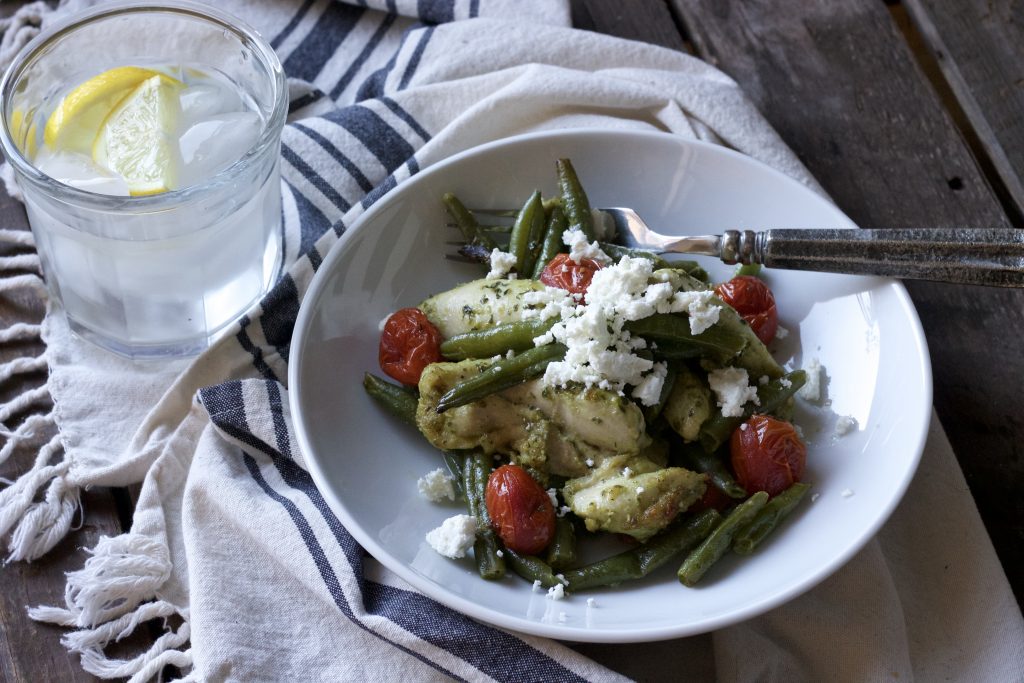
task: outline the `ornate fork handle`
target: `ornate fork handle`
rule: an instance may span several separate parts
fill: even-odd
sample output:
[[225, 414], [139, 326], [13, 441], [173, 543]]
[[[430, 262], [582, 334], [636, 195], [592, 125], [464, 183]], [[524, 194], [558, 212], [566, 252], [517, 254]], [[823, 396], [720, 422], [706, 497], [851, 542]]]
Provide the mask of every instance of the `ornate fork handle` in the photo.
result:
[[879, 275], [901, 278], [1008, 287], [1024, 287], [1024, 231], [1005, 229], [790, 229], [761, 231], [726, 231], [718, 240], [718, 254], [725, 263], [757, 263], [773, 268]]

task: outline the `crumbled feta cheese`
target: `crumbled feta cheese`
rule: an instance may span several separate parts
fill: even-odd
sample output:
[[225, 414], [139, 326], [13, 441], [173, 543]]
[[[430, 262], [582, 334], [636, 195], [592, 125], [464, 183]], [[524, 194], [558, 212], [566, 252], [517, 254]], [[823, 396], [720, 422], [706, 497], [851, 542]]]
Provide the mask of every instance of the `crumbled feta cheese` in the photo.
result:
[[834, 428], [834, 432], [837, 437], [841, 437], [844, 436], [856, 428], [857, 424], [856, 419], [850, 416], [840, 416], [837, 421]]
[[642, 486], [637, 486], [636, 488], [636, 492], [638, 495], [643, 493], [645, 490], [646, 489]]
[[813, 493], [811, 496], [811, 501], [812, 503], [816, 502], [820, 495], [819, 493]]
[[745, 431], [748, 429], [748, 425], [745, 421], [744, 423], [741, 423], [739, 428], [740, 428], [741, 431]]
[[559, 574], [555, 574], [555, 576], [563, 585], [568, 586], [569, 582], [562, 573], [557, 573]]
[[730, 367], [712, 370], [708, 375], [709, 386], [716, 397], [717, 405], [721, 407], [723, 416], [730, 417], [742, 416], [743, 412], [743, 405], [749, 401], [757, 405], [761, 405], [755, 387], [749, 385], [747, 371], [742, 368]]
[[850, 489], [846, 488], [848, 489], [844, 489], [841, 493], [842, 497], [847, 498], [851, 497], [854, 495], [854, 491]]
[[788, 379], [783, 377], [779, 381], [780, 385], [785, 388], [788, 388], [792, 386], [792, 382]]
[[770, 380], [770, 378], [766, 375], [762, 375], [759, 379], [758, 381], [759, 385], [767, 385]]
[[627, 466], [628, 467], [624, 467], [622, 471], [622, 475], [627, 478], [631, 477], [633, 473], [631, 469]]
[[789, 333], [787, 329], [779, 325], [776, 330], [775, 338], [779, 339], [783, 339], [787, 337]]
[[535, 592], [539, 592], [542, 587], [542, 583], [540, 580], [536, 580], [533, 582], [532, 591]]
[[452, 479], [442, 468], [438, 468], [419, 478], [417, 485], [419, 493], [432, 502], [440, 502], [445, 499], [455, 501], [455, 492]]
[[565, 597], [564, 588], [563, 584], [559, 583], [548, 589], [547, 596], [550, 599], [557, 600], [561, 600]]
[[823, 369], [818, 358], [814, 356], [803, 368], [807, 376], [805, 384], [798, 390], [797, 395], [805, 400], [814, 402], [821, 400], [821, 377]]
[[585, 464], [586, 464], [588, 468], [590, 468], [594, 467], [594, 460], [590, 458], [585, 459]]
[[506, 353], [505, 355], [505, 359], [513, 359], [516, 355], [514, 350], [513, 349], [509, 349]]
[[511, 253], [502, 251], [498, 248], [494, 248], [491, 253], [490, 258], [490, 270], [485, 278], [490, 279], [500, 279], [508, 277], [509, 273], [516, 264], [516, 257]]
[[571, 507], [562, 505], [557, 512], [557, 516], [563, 517], [571, 511]]
[[[627, 322], [648, 317], [656, 313], [688, 312], [692, 332], [699, 334], [717, 321], [720, 307], [711, 303], [713, 294], [708, 291], [675, 291], [671, 283], [653, 276], [653, 265], [647, 259], [624, 257], [619, 263], [596, 272], [586, 293], [586, 305], [570, 305], [565, 299], [567, 295], [538, 294], [523, 299], [530, 305], [544, 304], [541, 312], [531, 307], [523, 316], [545, 319], [558, 316], [558, 320], [549, 332], [534, 339], [537, 346], [557, 341], [565, 344], [568, 350], [563, 360], [549, 364], [544, 375], [545, 385], [563, 387], [572, 382], [603, 388], [623, 395], [626, 387], [632, 387], [632, 397], [643, 405], [655, 405], [660, 395], [666, 370], [649, 359], [638, 356], [635, 352], [646, 347], [646, 340], [631, 335], [623, 328]], [[573, 231], [567, 231], [566, 239], [578, 240]]]
[[588, 597], [590, 598], [587, 598], [586, 604], [588, 608], [592, 608], [596, 606], [596, 600], [592, 597]]
[[496, 556], [500, 558], [504, 557], [504, 554], [502, 550], [501, 549], [497, 549], [495, 552]]
[[468, 549], [473, 545], [476, 536], [477, 524], [475, 517], [463, 514], [447, 518], [441, 525], [426, 534], [426, 540], [435, 551], [444, 556], [455, 559], [463, 557]]
[[550, 500], [552, 506], [556, 509], [558, 508], [557, 489], [553, 488], [548, 488], [546, 492]]
[[569, 229], [563, 232], [562, 239], [564, 244], [570, 248], [569, 258], [574, 262], [578, 264], [585, 258], [593, 260], [602, 265], [607, 265], [612, 261], [600, 248], [597, 241], [588, 243], [586, 236], [581, 230], [575, 229]]

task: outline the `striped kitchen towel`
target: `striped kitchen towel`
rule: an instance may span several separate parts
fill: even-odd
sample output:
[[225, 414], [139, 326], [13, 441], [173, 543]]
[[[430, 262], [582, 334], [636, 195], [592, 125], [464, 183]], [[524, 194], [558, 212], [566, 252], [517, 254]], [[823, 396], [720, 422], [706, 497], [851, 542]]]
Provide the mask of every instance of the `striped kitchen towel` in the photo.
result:
[[[479, 144], [519, 133], [586, 126], [657, 130], [729, 145], [813, 186], [810, 177], [729, 78], [704, 63], [677, 52], [571, 29], [567, 4], [561, 0], [224, 0], [216, 6], [243, 18], [269, 37], [290, 78], [291, 110], [282, 145], [283, 276], [269, 295], [212, 348], [194, 360], [136, 365], [83, 344], [71, 335], [54, 301], [41, 328], [50, 373], [45, 389], [0, 406], [0, 423], [53, 395], [54, 409], [30, 414], [5, 435], [0, 461], [47, 424], [56, 424], [60, 435], [41, 449], [32, 469], [0, 493], [0, 537], [9, 534], [10, 559], [38, 558], [64, 536], [72, 522], [82, 487], [143, 484], [130, 533], [101, 539], [82, 569], [69, 574], [65, 605], [31, 609], [33, 618], [69, 627], [62, 641], [93, 675], [148, 680], [173, 664], [187, 680], [598, 680], [619, 680], [622, 676], [561, 644], [486, 627], [418, 594], [367, 557], [329, 509], [305, 470], [291, 432], [285, 391], [291, 334], [303, 295], [326, 253], [355, 218], [388, 190], [441, 159]], [[678, 641], [672, 649], [685, 653], [695, 680], [713, 675], [712, 655], [739, 680], [762, 675], [736, 665], [737, 654], [757, 645], [759, 664], [777, 662], [776, 672], [815, 672], [781, 645], [814, 641], [815, 632], [772, 640], [770, 622], [756, 622], [715, 641]], [[7, 23], [0, 58], [6, 58], [52, 16], [95, 2], [69, 1], [53, 14], [41, 1]], [[129, 660], [107, 655], [106, 646], [159, 616], [166, 630], [148, 650]], [[24, 326], [0, 332], [5, 340], [34, 335], [37, 330]], [[913, 676], [908, 656], [884, 671]], [[665, 657], [661, 671], [678, 674], [678, 659]], [[873, 573], [867, 572], [857, 590], [871, 591]], [[879, 639], [892, 630], [878, 625]]]

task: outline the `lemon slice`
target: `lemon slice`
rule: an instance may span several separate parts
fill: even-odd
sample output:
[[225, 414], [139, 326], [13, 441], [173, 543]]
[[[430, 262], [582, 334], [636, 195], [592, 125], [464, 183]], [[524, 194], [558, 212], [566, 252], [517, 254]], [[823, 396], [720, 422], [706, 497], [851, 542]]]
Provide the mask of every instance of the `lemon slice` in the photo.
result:
[[145, 81], [157, 75], [153, 70], [132, 66], [123, 66], [110, 69], [83, 82], [68, 93], [49, 117], [44, 129], [44, 144], [54, 151], [67, 151], [88, 154], [92, 147], [100, 126], [117, 104], [131, 91]]
[[180, 116], [180, 108], [178, 92], [182, 84], [174, 79], [158, 74], [143, 81], [121, 100], [102, 122], [92, 148], [92, 157], [97, 164], [123, 177], [127, 183], [129, 191], [133, 196], [149, 195], [165, 191], [174, 185], [178, 164], [176, 146], [171, 136], [177, 129]]

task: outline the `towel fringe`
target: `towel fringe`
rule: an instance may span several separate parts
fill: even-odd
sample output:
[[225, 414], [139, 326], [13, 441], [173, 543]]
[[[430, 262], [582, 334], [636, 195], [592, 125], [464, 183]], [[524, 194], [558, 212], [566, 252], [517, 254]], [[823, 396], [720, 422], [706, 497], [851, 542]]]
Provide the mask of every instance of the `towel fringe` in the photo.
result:
[[0, 272], [24, 270], [28, 270], [37, 273], [41, 273], [41, 263], [38, 254], [32, 253], [0, 257]]
[[37, 341], [41, 340], [41, 325], [28, 323], [17, 323], [6, 328], [0, 330], [0, 343], [6, 343], [16, 341]]
[[41, 356], [28, 356], [17, 358], [6, 363], [0, 364], [0, 382], [3, 382], [15, 375], [41, 371], [47, 369], [47, 358], [42, 354]]
[[0, 449], [0, 464], [6, 461], [22, 442], [29, 441], [35, 439], [40, 431], [56, 426], [54, 412], [52, 409], [44, 414], [34, 414], [25, 419], [16, 429], [12, 430], [0, 426], [0, 436], [8, 440]]
[[190, 640], [190, 625], [186, 621], [176, 631], [169, 630], [159, 637], [148, 650], [129, 660], [108, 658], [99, 646], [89, 646], [79, 652], [83, 670], [102, 678], [111, 678], [130, 677], [130, 682], [140, 683], [153, 677], [167, 664], [185, 667], [192, 665], [191, 650], [182, 651], [176, 649]]
[[32, 231], [26, 230], [0, 229], [0, 243], [18, 245], [35, 248], [35, 241]]
[[36, 620], [91, 629], [129, 613], [146, 600], [152, 599], [171, 574], [171, 564], [169, 552], [165, 545], [138, 534], [127, 533], [117, 536], [100, 538], [81, 570], [68, 573], [65, 594], [66, 609], [40, 607], [29, 611], [29, 616]]
[[[41, 487], [53, 479], [62, 478], [67, 474], [70, 465], [66, 460], [54, 465], [47, 464], [55, 453], [62, 448], [59, 436], [55, 435], [46, 445], [41, 448], [32, 467], [24, 473], [11, 485], [0, 492], [0, 537], [5, 536], [15, 525], [19, 523], [33, 504], [34, 498]], [[68, 490], [55, 489], [54, 494], [59, 501], [60, 494]], [[28, 533], [28, 527], [22, 533]], [[45, 499], [41, 504], [46, 505]]]
[[32, 505], [24, 514], [20, 522], [12, 534], [8, 546], [9, 553], [6, 562], [23, 560], [30, 561], [37, 559], [50, 550], [66, 536], [81, 505], [79, 487], [69, 484], [66, 477], [61, 475], [52, 480], [43, 500]]
[[11, 276], [0, 279], [0, 292], [12, 291], [18, 289], [34, 289], [42, 296], [46, 297], [46, 287], [42, 278], [38, 275], [29, 273]]
[[38, 403], [50, 400], [50, 395], [48, 387], [44, 385], [25, 391], [13, 399], [0, 405], [0, 428], [8, 429], [3, 425], [13, 416]]

